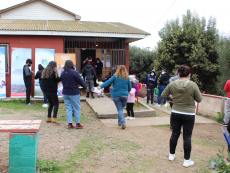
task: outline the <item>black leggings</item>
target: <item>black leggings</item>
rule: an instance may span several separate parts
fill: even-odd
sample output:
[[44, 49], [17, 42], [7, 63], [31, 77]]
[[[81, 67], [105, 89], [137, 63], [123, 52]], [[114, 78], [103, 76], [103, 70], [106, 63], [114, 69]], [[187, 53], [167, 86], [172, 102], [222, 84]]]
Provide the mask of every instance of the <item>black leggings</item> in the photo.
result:
[[[52, 109], [53, 111], [53, 118], [57, 118], [57, 115], [59, 104], [57, 93], [58, 92], [45, 92], [45, 94], [48, 100], [49, 104], [48, 113], [48, 117], [51, 118], [51, 117]], [[54, 111], [53, 109], [54, 108]]]
[[171, 154], [175, 154], [175, 151], [177, 144], [178, 139], [180, 135], [181, 130], [181, 126], [183, 126], [183, 130], [184, 148], [184, 159], [188, 160], [190, 159], [191, 149], [191, 141], [192, 133], [194, 125], [195, 119], [195, 115], [189, 115], [174, 113], [172, 113], [171, 116], [172, 134], [170, 140], [170, 152]]
[[128, 116], [130, 116], [130, 111], [133, 118], [134, 117], [134, 113], [133, 108], [134, 103], [127, 103], [126, 108]]
[[147, 88], [147, 103], [149, 103], [150, 95], [151, 97], [151, 104], [153, 104], [154, 94], [154, 85], [153, 84], [149, 84]]

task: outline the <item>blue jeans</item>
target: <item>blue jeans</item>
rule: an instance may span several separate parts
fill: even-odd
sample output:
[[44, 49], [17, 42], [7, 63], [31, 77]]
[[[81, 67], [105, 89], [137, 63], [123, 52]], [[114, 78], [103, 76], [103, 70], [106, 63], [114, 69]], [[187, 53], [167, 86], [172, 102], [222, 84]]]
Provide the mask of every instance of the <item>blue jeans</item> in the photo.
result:
[[118, 123], [122, 124], [120, 125], [125, 125], [125, 121], [123, 112], [123, 108], [124, 108], [128, 99], [128, 97], [124, 97], [118, 96], [120, 97], [114, 97], [113, 100], [116, 106], [118, 113]]
[[[167, 86], [168, 85], [160, 85], [158, 99], [158, 104], [161, 104], [162, 99], [161, 95], [163, 91], [164, 91]], [[164, 100], [163, 104], [166, 104], [166, 101]]]
[[47, 104], [48, 103], [47, 98], [45, 94], [42, 89], [42, 81], [39, 81], [39, 84], [41, 89], [43, 93], [44, 99], [44, 103]]
[[74, 113], [75, 121], [76, 123], [80, 123], [81, 114], [80, 101], [80, 94], [76, 95], [63, 95], [64, 102], [66, 107], [67, 121], [68, 123], [72, 123], [72, 112], [74, 109]]

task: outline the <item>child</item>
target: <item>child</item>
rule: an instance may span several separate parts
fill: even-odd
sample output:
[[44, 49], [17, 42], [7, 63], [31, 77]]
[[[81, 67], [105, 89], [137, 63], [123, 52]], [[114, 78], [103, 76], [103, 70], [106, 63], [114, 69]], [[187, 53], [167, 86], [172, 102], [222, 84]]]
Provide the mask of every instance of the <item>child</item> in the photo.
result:
[[[99, 90], [101, 91], [99, 92], [98, 93], [98, 98], [100, 98], [100, 96], [104, 97], [104, 88]], [[103, 84], [103, 83], [99, 77], [98, 80], [96, 82], [99, 86]]]
[[[131, 82], [132, 88], [129, 94], [127, 103], [126, 108], [128, 116], [124, 119], [134, 120], [135, 119], [134, 114], [133, 107], [135, 100], [135, 93], [136, 91], [135, 86], [132, 80]], [[132, 116], [132, 118], [130, 115], [130, 111]]]

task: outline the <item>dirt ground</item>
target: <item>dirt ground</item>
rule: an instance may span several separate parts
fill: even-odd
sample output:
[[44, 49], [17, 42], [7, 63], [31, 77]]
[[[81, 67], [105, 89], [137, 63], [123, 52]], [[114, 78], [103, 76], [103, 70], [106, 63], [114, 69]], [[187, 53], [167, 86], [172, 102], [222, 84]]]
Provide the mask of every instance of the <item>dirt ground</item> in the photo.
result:
[[[150, 173], [154, 172], [175, 173], [198, 172], [213, 172], [205, 167], [210, 166], [211, 159], [216, 158], [217, 150], [222, 150], [224, 145], [226, 150], [226, 144], [222, 132], [220, 124], [196, 124], [194, 128], [192, 143], [192, 152], [191, 157], [195, 162], [195, 166], [188, 168], [183, 168], [183, 141], [181, 136], [178, 142], [176, 153], [176, 159], [172, 162], [168, 161], [169, 145], [169, 140], [171, 133], [168, 126], [129, 127], [124, 130], [118, 128], [109, 128], [96, 118], [94, 114], [86, 102], [81, 102], [82, 114], [81, 122], [85, 127], [82, 129], [74, 129], [68, 130], [65, 114], [65, 107], [63, 103], [60, 104], [60, 109], [58, 115], [58, 119], [61, 125], [57, 125], [45, 122], [47, 112], [47, 108], [41, 108], [42, 103], [34, 103], [34, 107], [27, 107], [22, 103], [0, 103], [0, 120], [44, 120], [39, 135], [39, 140], [38, 157], [47, 160], [56, 159], [61, 168], [58, 172], [68, 172], [87, 173], [91, 172], [100, 173], [119, 173], [143, 172]], [[8, 172], [9, 160], [9, 133], [0, 133], [0, 172]], [[158, 110], [156, 115], [163, 116], [170, 116]]]

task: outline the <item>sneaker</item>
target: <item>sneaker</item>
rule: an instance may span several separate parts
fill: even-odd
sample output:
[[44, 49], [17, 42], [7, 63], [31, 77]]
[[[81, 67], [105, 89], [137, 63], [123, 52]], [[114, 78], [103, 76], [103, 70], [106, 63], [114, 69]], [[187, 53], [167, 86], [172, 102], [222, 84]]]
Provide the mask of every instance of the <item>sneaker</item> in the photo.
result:
[[48, 104], [44, 104], [41, 106], [47, 108], [48, 106]]
[[169, 161], [173, 161], [175, 158], [175, 154], [170, 154], [169, 152]]
[[124, 119], [130, 119], [130, 116], [128, 116]]
[[147, 104], [149, 104], [148, 102]]
[[125, 123], [124, 125], [122, 125], [121, 129], [125, 129], [126, 127]]
[[135, 117], [130, 117], [129, 120], [135, 120]]
[[191, 159], [187, 160], [184, 159], [183, 167], [184, 166], [185, 167], [189, 167], [194, 165], [194, 161], [189, 160]]
[[30, 103], [29, 103], [27, 104], [25, 105], [27, 106], [34, 106]]
[[157, 107], [161, 107], [162, 106], [158, 104], [154, 105]]
[[72, 124], [68, 124], [68, 129], [74, 129], [75, 128]]
[[82, 129], [84, 126], [79, 123], [80, 124], [76, 124], [76, 128], [78, 129]]
[[229, 124], [223, 123], [220, 125], [227, 127], [228, 125]]

